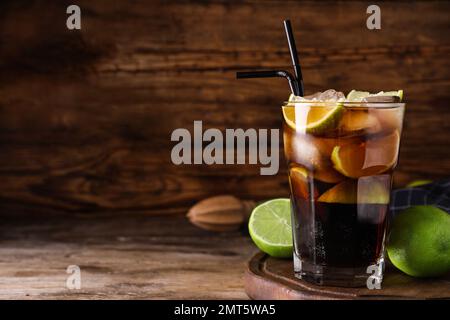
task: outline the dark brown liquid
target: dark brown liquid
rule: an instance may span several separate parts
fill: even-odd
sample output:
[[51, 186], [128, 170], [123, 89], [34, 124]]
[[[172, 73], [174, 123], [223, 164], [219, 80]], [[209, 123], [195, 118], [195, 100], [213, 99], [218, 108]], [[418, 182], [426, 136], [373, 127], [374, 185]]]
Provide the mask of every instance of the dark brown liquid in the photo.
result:
[[[284, 150], [288, 164], [291, 195], [294, 251], [294, 270], [297, 277], [321, 285], [364, 286], [369, 275], [367, 268], [375, 265], [381, 278], [384, 264], [384, 241], [392, 173], [397, 161], [403, 108], [368, 108], [363, 106], [347, 107], [333, 120], [328, 120], [326, 131], [314, 122], [322, 118], [325, 111], [329, 112], [330, 106], [320, 106], [296, 105], [295, 107], [287, 106], [283, 109], [285, 118], [284, 129]], [[313, 130], [304, 126], [311, 123], [316, 125]]]
[[356, 204], [328, 203], [314, 202], [294, 197], [292, 203], [293, 207], [292, 215], [294, 230], [294, 244], [297, 256], [301, 257], [302, 261], [312, 264], [328, 267], [363, 268], [375, 263], [381, 254], [386, 222], [387, 204], [366, 204], [362, 203]]

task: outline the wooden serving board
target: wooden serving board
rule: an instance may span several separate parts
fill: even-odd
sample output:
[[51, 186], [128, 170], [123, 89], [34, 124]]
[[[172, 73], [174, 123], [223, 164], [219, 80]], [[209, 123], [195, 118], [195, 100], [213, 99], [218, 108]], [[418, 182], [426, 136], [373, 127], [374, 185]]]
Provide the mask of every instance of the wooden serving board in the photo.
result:
[[290, 260], [272, 258], [262, 253], [257, 253], [248, 263], [248, 267], [244, 279], [246, 292], [249, 297], [255, 299], [288, 299], [303, 300], [310, 299], [314, 300], [329, 299], [450, 299], [450, 277], [431, 279], [419, 279], [407, 276], [394, 268], [393, 266], [387, 266], [381, 290], [370, 290], [366, 288], [348, 288], [319, 286], [308, 283], [294, 277], [293, 270], [293, 262]]

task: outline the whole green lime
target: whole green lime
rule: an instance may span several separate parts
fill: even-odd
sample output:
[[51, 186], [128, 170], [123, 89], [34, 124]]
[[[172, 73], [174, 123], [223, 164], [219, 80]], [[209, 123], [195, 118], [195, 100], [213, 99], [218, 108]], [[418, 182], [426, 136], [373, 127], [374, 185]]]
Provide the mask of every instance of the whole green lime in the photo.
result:
[[415, 206], [405, 210], [395, 217], [390, 233], [387, 248], [389, 258], [396, 267], [408, 275], [416, 277], [430, 277], [439, 276], [450, 272], [450, 215], [446, 212], [436, 207], [422, 205], [424, 206]]

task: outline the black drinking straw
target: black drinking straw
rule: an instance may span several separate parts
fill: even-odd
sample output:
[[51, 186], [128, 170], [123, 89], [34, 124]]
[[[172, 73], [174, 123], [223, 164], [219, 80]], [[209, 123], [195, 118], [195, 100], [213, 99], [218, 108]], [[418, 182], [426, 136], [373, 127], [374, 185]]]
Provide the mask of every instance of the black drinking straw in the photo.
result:
[[241, 72], [237, 72], [236, 75], [237, 79], [250, 78], [256, 78], [279, 77], [283, 77], [287, 79], [292, 93], [296, 96], [304, 96], [303, 80], [296, 47], [291, 25], [289, 20], [284, 20], [285, 31], [287, 36], [291, 58], [295, 73], [295, 77], [287, 71], [281, 70], [255, 71]]
[[300, 64], [299, 62], [297, 50], [290, 20], [286, 19], [285, 21], [284, 19], [284, 25], [287, 38], [291, 57], [293, 66], [294, 68], [296, 78], [299, 88], [300, 94], [298, 95], [303, 96], [304, 92], [303, 79]]
[[257, 71], [241, 72], [237, 72], [236, 74], [236, 78], [238, 79], [253, 78], [259, 78], [278, 77], [282, 77], [287, 79], [292, 93], [297, 96], [300, 95], [298, 84], [294, 77], [289, 72], [281, 70], [269, 70], [267, 71]]

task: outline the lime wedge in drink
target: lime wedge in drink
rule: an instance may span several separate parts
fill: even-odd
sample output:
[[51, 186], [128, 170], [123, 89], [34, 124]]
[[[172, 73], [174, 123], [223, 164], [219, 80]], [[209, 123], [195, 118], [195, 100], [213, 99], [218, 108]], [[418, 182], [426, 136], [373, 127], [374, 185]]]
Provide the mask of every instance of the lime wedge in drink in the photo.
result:
[[320, 196], [318, 200], [319, 202], [332, 203], [357, 204], [355, 203], [370, 204], [389, 204], [389, 186], [386, 181], [382, 176], [374, 176], [372, 177], [367, 177], [359, 184], [357, 180], [347, 180], [340, 183], [329, 189]]
[[292, 257], [293, 248], [292, 241], [292, 237], [290, 203], [290, 199], [275, 199], [262, 203], [253, 210], [249, 222], [249, 232], [252, 239], [258, 248], [269, 255], [275, 257]]
[[365, 91], [361, 91], [351, 90], [347, 96], [347, 101], [354, 102], [361, 102], [364, 98], [376, 96], [397, 96], [400, 98], [400, 102], [403, 98], [403, 90], [393, 91], [380, 92], [375, 94], [371, 94], [370, 92]]
[[[343, 114], [344, 108], [343, 103], [337, 103], [331, 107], [326, 104], [316, 103], [318, 104], [309, 104], [294, 106], [283, 106], [282, 110], [283, 112], [283, 116], [287, 124], [293, 129], [302, 132], [319, 135], [336, 128]], [[296, 108], [303, 118], [301, 124], [296, 123]]]
[[[377, 175], [386, 171], [392, 167], [397, 161], [398, 152], [400, 137], [398, 132], [395, 131], [391, 134], [383, 137], [375, 138], [364, 143], [360, 143], [358, 142], [334, 147], [331, 156], [331, 160], [335, 169], [340, 173], [350, 178], [357, 178], [365, 176]], [[372, 162], [371, 165], [368, 165], [370, 158]]]

